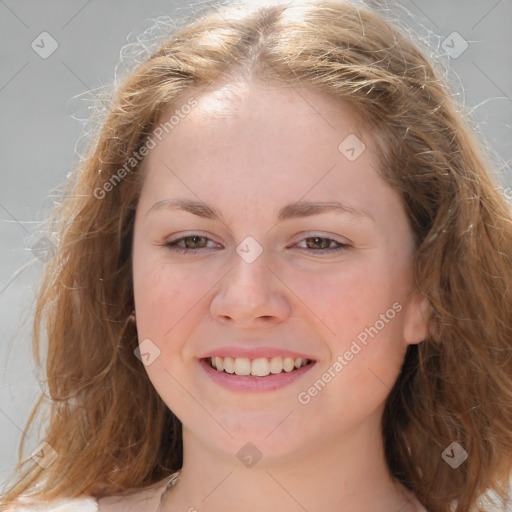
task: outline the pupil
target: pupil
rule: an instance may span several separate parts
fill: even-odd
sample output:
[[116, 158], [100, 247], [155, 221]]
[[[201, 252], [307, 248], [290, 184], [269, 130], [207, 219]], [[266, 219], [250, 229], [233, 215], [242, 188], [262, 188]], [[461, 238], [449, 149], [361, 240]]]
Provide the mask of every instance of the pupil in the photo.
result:
[[190, 243], [191, 241], [191, 245], [193, 245], [200, 244], [201, 240], [203, 237], [195, 235], [190, 237], [189, 238]]
[[329, 241], [325, 238], [317, 237], [313, 237], [309, 239], [314, 243], [307, 244], [310, 246], [311, 249], [311, 245], [320, 245], [322, 249], [323, 248], [327, 248], [329, 244]]

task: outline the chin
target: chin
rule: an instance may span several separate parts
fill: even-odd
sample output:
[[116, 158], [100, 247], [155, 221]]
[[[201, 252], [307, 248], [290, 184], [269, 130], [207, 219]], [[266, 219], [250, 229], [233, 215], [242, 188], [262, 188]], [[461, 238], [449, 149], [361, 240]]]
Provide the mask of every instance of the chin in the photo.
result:
[[310, 450], [310, 444], [304, 435], [304, 431], [298, 426], [284, 425], [289, 419], [283, 420], [287, 415], [281, 414], [277, 421], [274, 415], [269, 416], [268, 412], [259, 419], [256, 414], [251, 414], [251, 420], [246, 417], [229, 420], [225, 419], [224, 424], [233, 437], [223, 436], [222, 443], [217, 436], [204, 439], [204, 443], [211, 447], [216, 446], [218, 451], [224, 452], [228, 456], [239, 458], [243, 464], [246, 457], [253, 460], [258, 459], [257, 466], [272, 466], [294, 461], [299, 456]]

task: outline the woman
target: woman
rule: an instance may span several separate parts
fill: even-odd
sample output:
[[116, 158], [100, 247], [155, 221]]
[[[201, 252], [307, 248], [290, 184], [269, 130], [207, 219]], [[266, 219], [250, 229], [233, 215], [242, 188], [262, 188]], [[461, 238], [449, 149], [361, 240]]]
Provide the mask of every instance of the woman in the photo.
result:
[[2, 500], [5, 509], [51, 502], [49, 510], [224, 510], [333, 510], [461, 512], [490, 510], [482, 498], [489, 490], [505, 502], [512, 450], [512, 285], [511, 281], [512, 223], [507, 206], [489, 177], [476, 140], [458, 114], [448, 90], [416, 47], [379, 15], [344, 2], [300, 1], [277, 5], [246, 3], [213, 11], [182, 28], [122, 81], [88, 157], [58, 213], [61, 246], [46, 270], [36, 313], [36, 350], [44, 316], [49, 340], [47, 367], [51, 412], [46, 443]]

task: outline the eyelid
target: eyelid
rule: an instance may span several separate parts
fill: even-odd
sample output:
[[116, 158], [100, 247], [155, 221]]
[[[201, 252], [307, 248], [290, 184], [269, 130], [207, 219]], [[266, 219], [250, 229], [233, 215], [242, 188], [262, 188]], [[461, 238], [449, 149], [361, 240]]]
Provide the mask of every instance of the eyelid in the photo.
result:
[[[335, 242], [340, 245], [339, 249], [350, 247], [352, 247], [352, 243], [349, 239], [333, 233], [328, 233], [321, 231], [307, 231], [300, 233], [296, 236], [301, 238], [298, 241], [287, 247], [293, 247], [306, 240], [309, 238], [323, 238]], [[321, 252], [321, 249], [310, 249], [302, 247], [305, 251], [316, 252]], [[337, 247], [330, 247], [332, 248], [322, 249], [327, 252], [330, 251], [334, 251]]]
[[352, 242], [347, 238], [333, 233], [318, 231], [308, 231], [297, 234], [297, 237], [300, 237], [300, 241], [309, 238], [325, 238], [330, 239], [339, 243], [347, 245], [352, 245]]
[[[168, 246], [172, 244], [176, 245], [179, 242], [185, 239], [197, 236], [198, 237], [204, 238], [207, 240], [207, 244], [211, 242], [217, 245], [221, 245], [214, 241], [208, 234], [204, 234], [198, 231], [192, 231], [190, 232], [181, 233], [175, 238], [169, 238], [164, 241], [163, 245]], [[209, 249], [213, 247], [211, 247], [199, 248], [202, 249]], [[183, 248], [189, 250], [199, 250], [197, 249], [191, 249]], [[177, 246], [180, 247], [182, 246]]]

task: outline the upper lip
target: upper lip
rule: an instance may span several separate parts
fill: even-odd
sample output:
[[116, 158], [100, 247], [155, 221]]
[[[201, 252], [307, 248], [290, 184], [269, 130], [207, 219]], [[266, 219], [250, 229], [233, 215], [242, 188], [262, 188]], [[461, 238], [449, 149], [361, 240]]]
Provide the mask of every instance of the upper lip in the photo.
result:
[[212, 357], [221, 357], [244, 358], [254, 359], [261, 358], [269, 358], [282, 356], [285, 357], [300, 358], [314, 360], [310, 355], [293, 351], [271, 347], [254, 347], [250, 348], [248, 347], [226, 346], [209, 351], [201, 356], [200, 359]]

